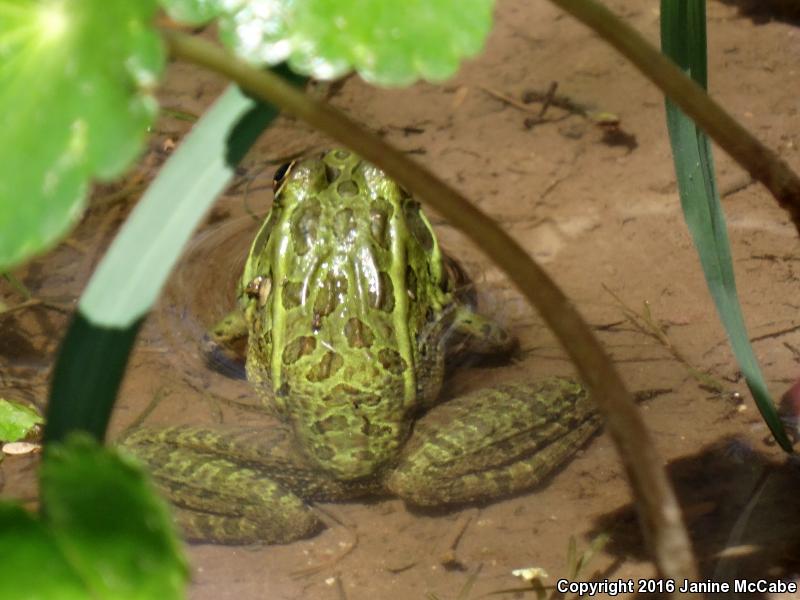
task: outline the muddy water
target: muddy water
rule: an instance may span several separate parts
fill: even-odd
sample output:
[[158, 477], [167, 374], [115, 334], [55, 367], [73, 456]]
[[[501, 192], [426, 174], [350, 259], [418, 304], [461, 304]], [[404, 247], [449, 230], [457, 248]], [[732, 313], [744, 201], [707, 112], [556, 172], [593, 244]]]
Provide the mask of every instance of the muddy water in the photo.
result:
[[[544, 3], [501, 2], [487, 51], [445, 86], [418, 85], [406, 90], [374, 90], [353, 79], [331, 100], [466, 192], [544, 264], [596, 330], [632, 390], [646, 392], [641, 408], [676, 487], [704, 577], [791, 576], [798, 571], [798, 475], [771, 443], [748, 395], [718, 324], [678, 208], [659, 94], [592, 36]], [[241, 548], [198, 545], [190, 547], [193, 599], [230, 598], [473, 598], [522, 585], [511, 570], [536, 566], [548, 570], [551, 582], [563, 575], [570, 537], [583, 549], [600, 533], [613, 538], [583, 574], [625, 579], [652, 575], [622, 471], [608, 437], [600, 434], [565, 470], [531, 493], [489, 504], [440, 514], [412, 513], [398, 500], [323, 506], [329, 527], [316, 538], [282, 546]], [[208, 365], [203, 347], [203, 333], [233, 305], [234, 284], [260, 217], [269, 209], [272, 166], [286, 155], [328, 147], [331, 143], [293, 120], [281, 119], [246, 159], [236, 182], [198, 232], [141, 334], [112, 424], [113, 436], [147, 412], [147, 423], [255, 423], [269, 428], [236, 364]], [[800, 375], [800, 331], [797, 326], [797, 236], [784, 214], [758, 185], [739, 187], [742, 175], [725, 155], [716, 156], [729, 221], [741, 301], [770, 390], [778, 396]], [[39, 303], [0, 317], [0, 395], [45, 403], [47, 379], [71, 306], [137, 195], [133, 184], [127, 194], [101, 188], [83, 222], [65, 245], [16, 273]], [[800, 120], [794, 91], [800, 83], [800, 33], [790, 24], [774, 21], [760, 25], [740, 16], [735, 7], [709, 4], [712, 88], [722, 103], [797, 169], [800, 165]], [[434, 219], [440, 236], [476, 280], [483, 305], [521, 339], [521, 353], [511, 364], [464, 368], [448, 384], [445, 395], [454, 395], [495, 382], [571, 372], [571, 367], [537, 315], [527, 308], [499, 271], [439, 219]], [[548, 122], [532, 126], [530, 112], [498, 99], [487, 90], [518, 99], [528, 90], [545, 90], [552, 80], [572, 100], [620, 115], [624, 136], [611, 136], [579, 117], [550, 108]], [[187, 67], [173, 64], [162, 94], [165, 105], [200, 113], [221, 89], [221, 81]], [[131, 181], [147, 180], [186, 130], [186, 123], [163, 119]], [[3, 495], [36, 503], [35, 457], [5, 459]], [[655, 40], [658, 15], [634, 0], [616, 0], [610, 6]], [[653, 323], [667, 335], [668, 345], [630, 321], [620, 301], [639, 315], [648, 310]], [[723, 391], [712, 391], [692, 377], [691, 370], [707, 371]], [[11, 305], [24, 300], [0, 281], [0, 299]]]

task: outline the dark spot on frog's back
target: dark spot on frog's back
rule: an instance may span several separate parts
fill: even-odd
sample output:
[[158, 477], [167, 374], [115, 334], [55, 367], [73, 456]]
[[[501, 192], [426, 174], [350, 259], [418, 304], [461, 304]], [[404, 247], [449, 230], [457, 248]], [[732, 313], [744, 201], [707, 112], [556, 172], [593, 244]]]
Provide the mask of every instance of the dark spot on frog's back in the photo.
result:
[[369, 326], [356, 317], [351, 317], [346, 323], [344, 327], [344, 333], [350, 347], [357, 348], [368, 348], [374, 343], [374, 334]]
[[304, 255], [316, 242], [321, 212], [321, 206], [317, 200], [310, 200], [305, 202], [303, 206], [298, 209], [292, 219], [291, 230], [291, 237], [294, 244], [294, 250], [297, 255]]
[[394, 291], [394, 287], [391, 279], [387, 272], [381, 271], [378, 278], [378, 289], [375, 291], [370, 290], [370, 301], [373, 306], [387, 312], [391, 312], [394, 308], [395, 304]]
[[389, 250], [391, 243], [391, 230], [389, 223], [394, 212], [391, 204], [384, 197], [378, 197], [373, 201], [373, 205], [370, 209], [370, 231], [374, 240], [383, 248]]
[[347, 418], [342, 415], [332, 415], [322, 419], [318, 420], [314, 423], [313, 428], [317, 433], [323, 434], [332, 431], [341, 431], [346, 429], [348, 425]]
[[342, 239], [348, 238], [351, 233], [355, 232], [356, 228], [355, 222], [352, 209], [346, 208], [337, 212], [334, 218], [334, 231], [337, 238]]
[[340, 383], [333, 387], [330, 392], [325, 398], [326, 403], [339, 404], [349, 404], [357, 408], [361, 405], [374, 406], [380, 403], [380, 396], [367, 392], [362, 391], [355, 387], [344, 383]]
[[347, 281], [345, 277], [338, 277], [329, 273], [323, 282], [322, 286], [318, 289], [316, 297], [314, 301], [314, 313], [320, 317], [328, 316], [346, 296], [348, 287]]
[[358, 450], [355, 454], [355, 458], [360, 461], [371, 463], [376, 459], [374, 453], [367, 449]]
[[415, 239], [426, 252], [430, 252], [433, 248], [434, 244], [434, 239], [432, 233], [423, 219], [420, 213], [420, 204], [414, 200], [409, 200], [404, 203], [403, 209], [406, 222]]
[[309, 381], [316, 382], [324, 381], [337, 372], [342, 366], [344, 361], [341, 355], [335, 352], [327, 351], [322, 357], [318, 363], [310, 368], [306, 376]]
[[313, 453], [316, 458], [320, 460], [329, 460], [333, 459], [335, 455], [335, 451], [333, 448], [320, 444], [315, 444], [313, 448]]
[[386, 213], [381, 210], [373, 208], [370, 212], [370, 231], [374, 240], [384, 249], [389, 249], [390, 243], [388, 228], [387, 226], [388, 220]]
[[340, 196], [347, 197], [354, 197], [358, 195], [359, 191], [358, 184], [354, 180], [350, 179], [346, 179], [338, 183], [337, 188], [337, 192]]
[[282, 301], [283, 307], [287, 310], [301, 306], [302, 298], [303, 282], [287, 281], [283, 284], [282, 297]]
[[406, 288], [410, 298], [414, 301], [417, 297], [418, 290], [417, 289], [417, 277], [415, 271], [411, 265], [407, 265], [406, 272]]
[[341, 173], [341, 169], [332, 165], [325, 163], [325, 170], [326, 178], [329, 184], [335, 182], [339, 177]]
[[314, 337], [308, 336], [300, 336], [289, 342], [284, 348], [282, 356], [282, 362], [286, 365], [290, 365], [295, 363], [302, 357], [312, 353], [316, 347], [316, 341]]
[[397, 351], [389, 348], [383, 348], [378, 353], [378, 360], [386, 370], [393, 374], [398, 375], [402, 374], [407, 369], [407, 363]]

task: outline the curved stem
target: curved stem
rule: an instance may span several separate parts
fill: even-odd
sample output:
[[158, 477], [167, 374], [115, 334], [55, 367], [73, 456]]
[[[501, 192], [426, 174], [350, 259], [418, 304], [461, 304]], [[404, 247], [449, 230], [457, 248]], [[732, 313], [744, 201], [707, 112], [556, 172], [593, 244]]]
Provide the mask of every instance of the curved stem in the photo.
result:
[[386, 173], [437, 209], [454, 226], [463, 232], [504, 271], [532, 305], [536, 307], [575, 363], [585, 383], [604, 416], [610, 433], [620, 453], [633, 488], [643, 527], [661, 573], [666, 577], [677, 579], [695, 579], [697, 574], [689, 542], [677, 502], [659, 457], [632, 397], [625, 388], [619, 375], [588, 326], [562, 292], [548, 276], [504, 230], [456, 191], [348, 118], [331, 107], [313, 100], [293, 88], [271, 72], [258, 70], [209, 42], [173, 31], [163, 31], [173, 55], [206, 67], [224, 75], [261, 100], [274, 104], [299, 117], [383, 169]]
[[800, 233], [800, 177], [773, 151], [756, 138], [707, 94], [702, 87], [684, 74], [673, 62], [654, 47], [637, 31], [602, 5], [592, 0], [549, 0], [589, 27], [631, 62], [710, 137], [756, 179], [765, 185], [783, 208], [788, 211], [795, 226]]

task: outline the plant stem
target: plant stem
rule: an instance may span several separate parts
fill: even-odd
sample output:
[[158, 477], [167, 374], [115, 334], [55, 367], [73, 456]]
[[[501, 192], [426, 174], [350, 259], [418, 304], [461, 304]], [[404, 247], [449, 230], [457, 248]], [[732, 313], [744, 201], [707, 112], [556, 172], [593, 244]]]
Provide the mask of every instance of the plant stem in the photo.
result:
[[610, 433], [619, 451], [632, 485], [643, 528], [659, 569], [664, 576], [678, 580], [696, 579], [697, 573], [688, 537], [675, 496], [657, 452], [632, 397], [625, 387], [617, 371], [588, 326], [565, 296], [549, 277], [505, 231], [456, 191], [348, 118], [331, 107], [313, 100], [294, 89], [273, 73], [256, 69], [209, 42], [174, 31], [164, 31], [163, 35], [173, 55], [201, 65], [226, 76], [263, 101], [272, 103], [304, 120], [381, 168], [389, 175], [439, 211], [454, 226], [461, 230], [500, 267], [541, 315], [558, 338], [575, 364], [606, 421]]
[[700, 86], [687, 76], [668, 58], [652, 45], [637, 31], [602, 5], [592, 0], [549, 0], [589, 27], [631, 62], [710, 137], [757, 180], [764, 184], [783, 208], [788, 211], [795, 226], [800, 234], [800, 177], [773, 151], [763, 144], [709, 96]]

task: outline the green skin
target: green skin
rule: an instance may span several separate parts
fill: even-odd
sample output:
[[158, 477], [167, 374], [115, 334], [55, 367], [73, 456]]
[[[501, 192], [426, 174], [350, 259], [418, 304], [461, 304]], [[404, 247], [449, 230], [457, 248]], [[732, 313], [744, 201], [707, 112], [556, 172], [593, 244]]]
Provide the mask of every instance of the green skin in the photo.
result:
[[285, 425], [267, 429], [255, 427], [139, 429], [122, 443], [147, 463], [156, 481], [178, 508], [178, 518], [188, 539], [228, 543], [284, 543], [314, 534], [322, 525], [307, 502], [340, 500], [391, 493], [416, 506], [447, 506], [488, 500], [531, 488], [566, 461], [600, 427], [597, 413], [580, 384], [559, 378], [481, 390], [437, 405], [447, 360], [460, 353], [507, 354], [515, 342], [502, 328], [474, 312], [463, 294], [463, 275], [456, 263], [442, 254], [432, 227], [415, 200], [379, 169], [344, 150], [331, 150], [319, 158], [296, 162], [276, 180], [275, 205], [252, 244], [239, 289], [239, 309], [221, 321], [212, 335], [220, 342], [247, 335], [246, 374], [268, 410]]

